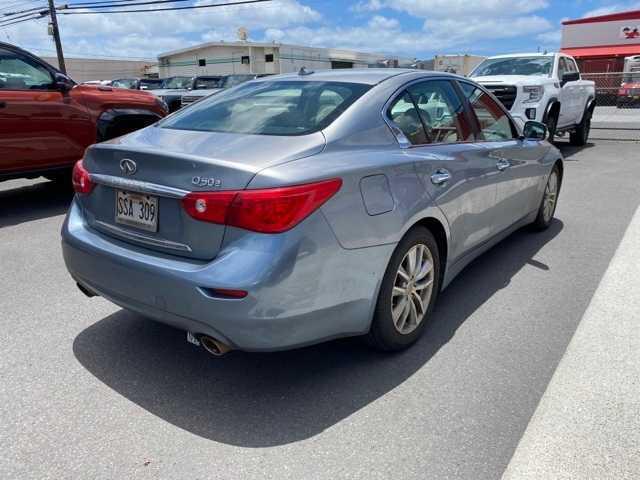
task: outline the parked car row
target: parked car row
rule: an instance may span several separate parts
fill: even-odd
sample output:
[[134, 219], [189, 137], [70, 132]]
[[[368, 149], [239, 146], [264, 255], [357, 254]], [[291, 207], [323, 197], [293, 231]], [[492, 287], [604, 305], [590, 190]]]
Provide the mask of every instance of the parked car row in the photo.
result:
[[192, 103], [212, 94], [218, 93], [224, 89], [233, 87], [241, 83], [266, 75], [246, 74], [234, 74], [230, 75], [207, 75], [191, 77], [187, 76], [176, 76], [163, 79], [131, 78], [125, 78], [108, 81], [100, 80], [84, 82], [86, 84], [108, 85], [113, 87], [149, 91], [160, 98], [167, 104], [169, 112], [173, 112], [184, 106]]

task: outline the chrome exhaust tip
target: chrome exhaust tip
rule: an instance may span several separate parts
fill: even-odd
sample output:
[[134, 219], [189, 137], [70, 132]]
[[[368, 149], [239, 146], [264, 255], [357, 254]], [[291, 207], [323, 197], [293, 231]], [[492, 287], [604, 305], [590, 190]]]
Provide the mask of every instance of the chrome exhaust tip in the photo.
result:
[[199, 340], [202, 346], [206, 351], [215, 356], [220, 357], [228, 352], [233, 349], [228, 345], [215, 339], [215, 338], [205, 335], [199, 336]]

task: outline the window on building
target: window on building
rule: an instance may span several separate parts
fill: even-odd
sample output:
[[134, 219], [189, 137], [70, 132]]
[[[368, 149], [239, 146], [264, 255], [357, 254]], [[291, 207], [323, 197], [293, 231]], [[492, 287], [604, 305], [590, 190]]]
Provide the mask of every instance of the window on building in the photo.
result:
[[274, 62], [274, 55], [272, 54], [266, 54], [265, 57], [265, 62], [268, 63]]
[[206, 59], [200, 59], [198, 60], [198, 64], [201, 68], [202, 67], [206, 66]]
[[340, 69], [353, 68], [353, 62], [343, 61], [331, 61], [331, 68], [334, 69]]
[[250, 57], [248, 56], [242, 56], [241, 59], [241, 64], [246, 64], [246, 65], [250, 64]]

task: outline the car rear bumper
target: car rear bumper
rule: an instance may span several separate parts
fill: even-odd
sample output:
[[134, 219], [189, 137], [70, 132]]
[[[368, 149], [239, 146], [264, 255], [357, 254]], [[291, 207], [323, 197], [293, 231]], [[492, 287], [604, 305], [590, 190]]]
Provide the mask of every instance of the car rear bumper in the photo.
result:
[[[85, 288], [108, 299], [116, 304], [150, 318], [198, 334], [208, 334], [240, 350], [265, 351], [293, 348], [337, 337], [362, 334], [368, 331], [379, 285], [394, 245], [348, 250], [340, 247], [321, 212], [316, 212], [293, 230], [279, 235], [249, 234], [243, 231], [229, 231], [229, 240], [213, 261], [201, 262], [155, 253], [125, 243], [97, 232], [88, 227], [78, 203], [74, 200], [62, 229], [62, 244], [65, 263], [72, 277]], [[210, 288], [242, 289], [250, 292], [244, 299], [230, 299], [211, 296]]]

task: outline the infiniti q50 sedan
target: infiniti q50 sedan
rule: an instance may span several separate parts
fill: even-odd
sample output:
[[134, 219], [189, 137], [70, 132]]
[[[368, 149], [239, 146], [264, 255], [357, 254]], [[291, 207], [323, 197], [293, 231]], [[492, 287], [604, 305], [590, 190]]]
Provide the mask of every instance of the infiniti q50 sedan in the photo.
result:
[[369, 69], [345, 71], [302, 72], [254, 80], [194, 104], [145, 129], [90, 147], [73, 172], [75, 196], [62, 230], [62, 247], [67, 268], [84, 294], [101, 296], [126, 309], [185, 330], [189, 340], [218, 355], [232, 349], [264, 351], [293, 348], [338, 337], [364, 335], [378, 349], [397, 350], [408, 347], [422, 334], [438, 295], [469, 262], [515, 230], [529, 224], [544, 230], [552, 221], [563, 176], [562, 154], [545, 140], [545, 125], [529, 122], [519, 131], [507, 111], [481, 86], [455, 75], [401, 69]]

